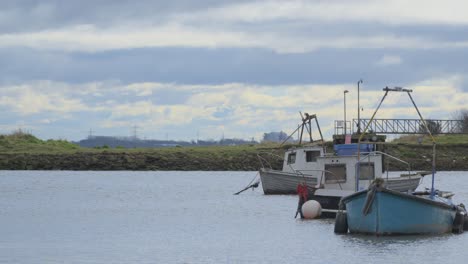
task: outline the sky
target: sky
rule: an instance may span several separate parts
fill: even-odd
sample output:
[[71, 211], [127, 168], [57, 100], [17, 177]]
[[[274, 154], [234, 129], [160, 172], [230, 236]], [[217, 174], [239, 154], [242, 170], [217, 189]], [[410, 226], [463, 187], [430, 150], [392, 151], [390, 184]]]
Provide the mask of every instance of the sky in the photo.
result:
[[[260, 140], [264, 132], [277, 131], [293, 132], [300, 121], [299, 112], [316, 114], [326, 138], [332, 138], [334, 121], [344, 119], [344, 90], [348, 90], [346, 101], [348, 120], [357, 117], [357, 83], [361, 78], [360, 92], [361, 118], [369, 118], [383, 95], [382, 88], [398, 86], [414, 90], [412, 95], [425, 118], [452, 119], [456, 111], [467, 108], [468, 96], [468, 2], [461, 0], [436, 1], [432, 0], [374, 0], [283, 1], [177, 0], [167, 1], [89, 0], [75, 1], [47, 0], [1, 0], [0, 8], [0, 133], [10, 133], [18, 129], [29, 131], [43, 139], [81, 140], [87, 137], [91, 130], [93, 135], [130, 136], [136, 131], [139, 138], [180, 140], [236, 138]], [[377, 118], [418, 118], [406, 94], [394, 93], [385, 102]]]

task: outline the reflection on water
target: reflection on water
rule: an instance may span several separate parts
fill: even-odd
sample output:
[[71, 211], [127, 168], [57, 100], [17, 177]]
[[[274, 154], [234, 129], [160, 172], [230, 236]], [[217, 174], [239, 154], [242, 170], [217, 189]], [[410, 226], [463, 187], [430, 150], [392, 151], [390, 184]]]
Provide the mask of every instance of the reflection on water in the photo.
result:
[[450, 234], [436, 235], [423, 235], [419, 236], [415, 235], [399, 236], [373, 236], [358, 234], [350, 234], [346, 235], [343, 235], [343, 239], [348, 241], [348, 243], [359, 244], [363, 246], [372, 246], [383, 247], [395, 245], [399, 245], [403, 246], [409, 244], [417, 243], [440, 242], [444, 241], [450, 238], [451, 236]]
[[[253, 191], [249, 190], [237, 196], [231, 194], [241, 189], [251, 180], [256, 172], [130, 172], [0, 171], [0, 262], [11, 263], [108, 263], [290, 263], [294, 262], [319, 263], [463, 263], [468, 254], [464, 249], [468, 243], [468, 234], [457, 235], [380, 237], [357, 235], [334, 235], [333, 230], [333, 219], [307, 220], [294, 219], [297, 202], [296, 196], [264, 196], [259, 188]], [[468, 203], [468, 179], [462, 172], [440, 172], [436, 180], [439, 189], [455, 191], [454, 201]], [[430, 181], [429, 176], [420, 188], [429, 187]]]

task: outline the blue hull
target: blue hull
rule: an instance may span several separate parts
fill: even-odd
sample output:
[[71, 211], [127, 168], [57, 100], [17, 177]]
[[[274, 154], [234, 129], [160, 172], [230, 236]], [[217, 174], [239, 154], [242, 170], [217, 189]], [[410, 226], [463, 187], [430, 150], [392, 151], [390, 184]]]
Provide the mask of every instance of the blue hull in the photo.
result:
[[359, 192], [344, 198], [342, 201], [346, 205], [348, 228], [351, 233], [362, 233], [380, 235], [399, 235], [422, 234], [435, 234], [448, 233], [452, 231], [452, 227], [456, 212], [456, 208], [447, 200], [442, 203], [443, 198], [437, 197], [431, 201], [428, 197], [423, 197], [394, 192], [387, 189], [381, 189], [376, 191], [373, 201], [370, 207], [370, 211], [364, 216], [363, 209], [366, 203], [367, 191]]

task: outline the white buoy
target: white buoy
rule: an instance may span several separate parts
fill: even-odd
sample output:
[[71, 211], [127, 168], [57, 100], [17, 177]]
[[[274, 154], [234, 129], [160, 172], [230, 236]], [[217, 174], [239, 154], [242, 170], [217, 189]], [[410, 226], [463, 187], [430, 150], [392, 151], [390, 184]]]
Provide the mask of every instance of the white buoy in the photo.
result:
[[303, 204], [301, 209], [303, 214], [303, 217], [306, 219], [313, 219], [319, 217], [321, 214], [321, 210], [322, 210], [321, 206], [319, 202], [314, 200], [308, 200]]

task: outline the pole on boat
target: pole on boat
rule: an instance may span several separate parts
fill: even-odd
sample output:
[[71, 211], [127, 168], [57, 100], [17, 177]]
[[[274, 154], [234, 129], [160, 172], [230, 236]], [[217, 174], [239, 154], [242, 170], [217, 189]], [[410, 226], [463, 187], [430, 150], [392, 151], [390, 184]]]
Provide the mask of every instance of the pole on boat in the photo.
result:
[[[378, 106], [374, 112], [370, 120], [365, 127], [365, 128], [360, 135], [358, 139], [358, 159], [357, 168], [356, 187], [356, 191], [359, 191], [359, 187], [360, 169], [360, 145], [362, 138], [366, 132], [369, 126], [372, 122], [376, 115], [383, 102], [388, 94], [389, 90], [385, 90], [384, 88], [384, 91], [386, 91], [380, 102]], [[388, 87], [385, 88], [388, 89]]]
[[310, 118], [308, 123], [309, 127], [309, 134], [310, 142], [313, 142], [312, 135], [312, 133], [311, 120]]
[[363, 80], [361, 79], [357, 82], [358, 90], [358, 116], [357, 133], [359, 134], [361, 133], [360, 122], [360, 84], [364, 83], [363, 82]]
[[[303, 127], [305, 126], [307, 131], [309, 135], [310, 143], [314, 142], [313, 141], [312, 137], [311, 118], [312, 120], [313, 116], [311, 116], [307, 113], [303, 113], [305, 114], [305, 118], [303, 115], [301, 111], [299, 111], [302, 121], [303, 119], [302, 129], [303, 131]], [[301, 142], [302, 140], [302, 132], [301, 130]]]
[[406, 91], [414, 106], [423, 124], [426, 131], [429, 135], [432, 141], [433, 145], [433, 150], [432, 169], [432, 173], [431, 192], [431, 198], [433, 198], [435, 194], [434, 184], [435, 178], [435, 172], [436, 160], [435, 162], [436, 154], [436, 143], [434, 138], [431, 132], [428, 127], [427, 123], [426, 122], [423, 118], [411, 95], [411, 93], [410, 95], [411, 90], [407, 90], [409, 91]]
[[344, 134], [346, 137], [347, 133], [347, 128], [346, 113], [346, 95], [349, 91], [348, 90], [344, 90], [343, 95], [344, 93]]
[[320, 135], [322, 148], [324, 153], [326, 153], [326, 150], [324, 141], [323, 137], [317, 117], [315, 117], [315, 121]]
[[[310, 115], [307, 113], [305, 113], [306, 117], [304, 119], [304, 115], [303, 117], [302, 112], [299, 112], [302, 120], [302, 124], [298, 125], [298, 126], [295, 131], [290, 134], [280, 145], [281, 146], [291, 138], [293, 134], [297, 131], [298, 132], [298, 136], [299, 144], [301, 144], [303, 135], [304, 127], [305, 126], [309, 134], [310, 140], [310, 142], [313, 142], [312, 138], [311, 129], [311, 119], [314, 118], [316, 119], [316, 114]], [[307, 126], [307, 122], [309, 122], [309, 127]], [[300, 136], [299, 134], [300, 132]]]
[[435, 194], [434, 184], [435, 178], [435, 172], [436, 160], [435, 162], [436, 154], [436, 144], [434, 141], [433, 146], [433, 152], [432, 169], [432, 175], [431, 192], [431, 198], [434, 198]]
[[[418, 108], [411, 95], [412, 90], [408, 89], [405, 89], [401, 87], [396, 87], [392, 88], [386, 87], [382, 90], [386, 92], [385, 93], [373, 115], [360, 136], [358, 140], [358, 152], [357, 175], [359, 179], [360, 152], [360, 143], [365, 133], [372, 122], [374, 118], [382, 103], [386, 97], [389, 91], [400, 92], [406, 92], [415, 108], [426, 131], [430, 137], [433, 143], [433, 149], [432, 170], [432, 179], [431, 194], [431, 198], [433, 198], [435, 194], [434, 184], [435, 174], [435, 170], [436, 160], [435, 162], [436, 154], [436, 142], [426, 122], [422, 116]], [[357, 179], [356, 184], [356, 191], [358, 191], [358, 185], [359, 181]], [[359, 81], [358, 86], [359, 88]]]

